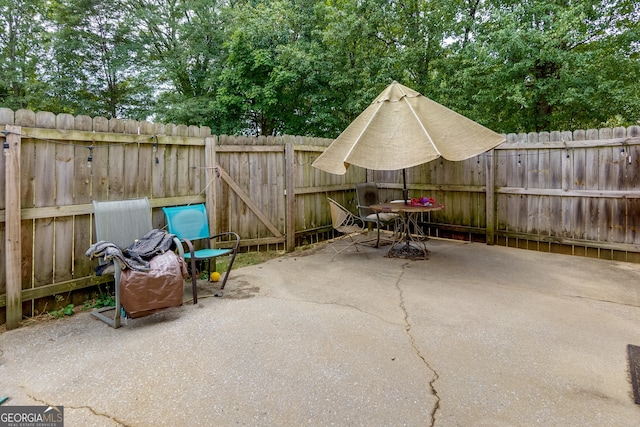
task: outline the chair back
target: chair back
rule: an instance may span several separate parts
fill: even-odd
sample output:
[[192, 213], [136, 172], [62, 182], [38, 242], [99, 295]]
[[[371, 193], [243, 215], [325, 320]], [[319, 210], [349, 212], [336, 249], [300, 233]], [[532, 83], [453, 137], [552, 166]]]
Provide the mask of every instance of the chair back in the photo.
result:
[[329, 203], [331, 216], [332, 220], [332, 227], [340, 232], [339, 228], [344, 224], [348, 217], [349, 213], [345, 211], [345, 209], [335, 201], [331, 198], [327, 198]]
[[367, 217], [369, 215], [373, 213], [373, 211], [367, 207], [379, 203], [377, 183], [367, 182], [365, 183], [356, 183], [356, 192], [358, 203], [359, 214], [361, 218]]
[[174, 234], [181, 240], [187, 239], [190, 240], [207, 239], [210, 235], [208, 220], [206, 209], [204, 204], [198, 204], [194, 205], [173, 207], [162, 207], [166, 217], [169, 233]]
[[138, 199], [115, 201], [93, 201], [94, 213], [94, 219], [96, 230], [96, 241], [106, 241], [117, 245], [122, 248], [129, 247], [138, 238], [142, 237], [147, 233], [153, 229], [151, 217], [151, 210], [147, 197], [142, 199]]

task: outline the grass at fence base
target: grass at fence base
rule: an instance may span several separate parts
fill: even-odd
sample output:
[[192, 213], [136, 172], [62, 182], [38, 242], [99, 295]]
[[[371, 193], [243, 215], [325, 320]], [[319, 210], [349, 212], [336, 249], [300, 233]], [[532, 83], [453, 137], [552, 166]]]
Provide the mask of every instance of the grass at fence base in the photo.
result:
[[[237, 255], [232, 268], [234, 270], [243, 267], [259, 264], [268, 261], [268, 260], [282, 256], [287, 252], [283, 251], [263, 251], [261, 252], [250, 252], [240, 253]], [[223, 273], [227, 271], [228, 265], [231, 258], [229, 255], [224, 257], [220, 257], [216, 262], [216, 271]]]

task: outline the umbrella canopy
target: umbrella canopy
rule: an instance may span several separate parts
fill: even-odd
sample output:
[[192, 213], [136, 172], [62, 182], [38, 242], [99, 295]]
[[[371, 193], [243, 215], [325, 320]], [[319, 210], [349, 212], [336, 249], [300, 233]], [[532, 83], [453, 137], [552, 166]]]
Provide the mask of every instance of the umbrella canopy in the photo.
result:
[[425, 97], [419, 93], [394, 81], [362, 112], [311, 165], [332, 174], [345, 174], [350, 164], [373, 170], [396, 170], [412, 167], [442, 157], [448, 160], [457, 161], [464, 160], [489, 150], [505, 141], [504, 137], [477, 123]]

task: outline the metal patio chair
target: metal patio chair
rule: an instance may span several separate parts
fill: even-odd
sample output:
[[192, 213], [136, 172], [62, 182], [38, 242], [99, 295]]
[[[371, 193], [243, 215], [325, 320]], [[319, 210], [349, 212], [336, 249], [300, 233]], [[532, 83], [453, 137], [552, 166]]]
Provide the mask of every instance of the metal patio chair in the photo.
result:
[[[332, 258], [332, 261], [339, 254], [351, 246], [355, 247], [356, 251], [360, 252], [358, 245], [366, 243], [366, 241], [357, 240], [353, 237], [369, 232], [363, 221], [344, 207], [331, 198], [327, 198], [329, 203], [332, 220], [332, 225], [334, 229], [342, 234], [331, 246], [336, 252]], [[342, 240], [348, 240], [348, 244], [338, 250], [335, 246], [335, 243]], [[363, 250], [362, 252], [368, 257], [367, 252]]]
[[[141, 238], [153, 229], [151, 217], [151, 210], [147, 197], [140, 199], [113, 201], [93, 201], [94, 213], [94, 220], [96, 231], [96, 242], [104, 241], [112, 243], [121, 248], [126, 248], [133, 244], [137, 238]], [[118, 262], [113, 262], [115, 285], [115, 307], [105, 307], [93, 310], [91, 314], [95, 317], [115, 328], [119, 328], [121, 324], [122, 308], [120, 297], [120, 280], [122, 271]], [[103, 313], [111, 310], [115, 310], [113, 318]], [[178, 239], [174, 239], [180, 252], [182, 248]], [[106, 264], [104, 260], [100, 258], [100, 264]]]
[[[228, 267], [221, 284], [220, 295], [225, 286], [240, 245], [240, 236], [234, 232], [225, 232], [213, 235], [210, 234], [207, 212], [204, 204], [191, 205], [163, 208], [167, 223], [169, 232], [176, 235], [179, 239], [187, 245], [188, 251], [184, 251], [184, 259], [190, 263], [192, 282], [193, 302], [197, 304], [197, 286], [196, 261], [207, 260], [209, 273], [211, 273], [211, 260], [215, 260], [219, 256], [232, 255]], [[211, 241], [225, 237], [230, 238], [229, 242], [234, 246], [230, 248], [211, 248]], [[205, 247], [201, 249], [195, 249], [194, 242], [202, 241]]]
[[357, 195], [359, 216], [362, 221], [371, 225], [375, 225], [377, 230], [377, 238], [375, 248], [379, 247], [380, 241], [380, 229], [389, 225], [394, 224], [394, 231], [395, 229], [395, 223], [399, 218], [399, 214], [382, 212], [382, 213], [375, 212], [368, 207], [379, 203], [378, 188], [376, 183], [370, 182], [364, 183], [356, 183], [356, 197]]

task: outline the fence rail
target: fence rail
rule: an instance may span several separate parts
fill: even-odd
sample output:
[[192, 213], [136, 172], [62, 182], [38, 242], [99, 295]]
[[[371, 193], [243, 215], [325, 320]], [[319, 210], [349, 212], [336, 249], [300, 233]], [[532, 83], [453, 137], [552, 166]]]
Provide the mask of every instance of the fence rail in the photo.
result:
[[[92, 200], [115, 200], [148, 196], [151, 203], [154, 228], [166, 226], [160, 207], [205, 202], [216, 231], [238, 231], [245, 247], [290, 249], [331, 234], [331, 220], [326, 197], [331, 197], [355, 211], [354, 183], [368, 180], [378, 182], [382, 197], [388, 200], [402, 198], [401, 171], [369, 171], [352, 166], [344, 176], [329, 175], [310, 166], [332, 140], [293, 136], [259, 137], [215, 136], [205, 127], [116, 120], [21, 110], [0, 109], [0, 140], [7, 151], [0, 166], [0, 255], [0, 320], [14, 328], [23, 316], [54, 308], [54, 296], [105, 283], [104, 278], [93, 276], [93, 263], [83, 255], [94, 239]], [[435, 161], [406, 170], [411, 196], [430, 195], [447, 207], [422, 218], [427, 231], [433, 235], [478, 240], [510, 246], [640, 262], [640, 127], [507, 135], [507, 141], [494, 150], [461, 162]]]

